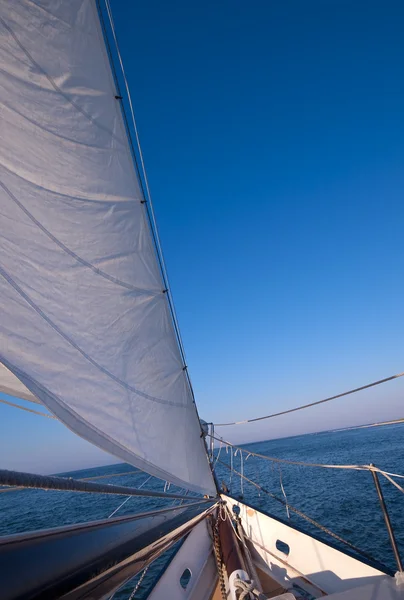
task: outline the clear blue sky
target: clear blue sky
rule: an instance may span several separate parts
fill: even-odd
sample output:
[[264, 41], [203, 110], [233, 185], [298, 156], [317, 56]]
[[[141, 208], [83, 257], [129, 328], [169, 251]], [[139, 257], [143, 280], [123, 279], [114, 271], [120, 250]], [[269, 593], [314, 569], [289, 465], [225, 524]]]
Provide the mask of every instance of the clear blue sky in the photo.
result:
[[[200, 413], [207, 420], [221, 421], [253, 417], [312, 401], [404, 370], [403, 342], [404, 158], [404, 40], [403, 36], [404, 6], [402, 0], [271, 0], [200, 2], [152, 0], [141, 2], [110, 1], [133, 98], [164, 252]], [[59, 424], [2, 407], [0, 425], [1, 465], [54, 471], [115, 461], [77, 440]], [[222, 429], [223, 435], [238, 443], [404, 416], [403, 403], [404, 382], [400, 381], [292, 416], [244, 427]]]

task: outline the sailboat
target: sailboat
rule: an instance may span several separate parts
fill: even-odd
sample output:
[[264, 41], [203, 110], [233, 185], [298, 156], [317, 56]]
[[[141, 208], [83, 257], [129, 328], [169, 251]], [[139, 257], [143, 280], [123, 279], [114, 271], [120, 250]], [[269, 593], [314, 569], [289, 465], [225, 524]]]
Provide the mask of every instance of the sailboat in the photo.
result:
[[167, 508], [0, 538], [0, 595], [3, 600], [110, 598], [122, 586], [180, 540], [181, 545], [148, 596], [151, 600], [275, 598], [279, 600], [315, 599], [325, 597], [335, 600], [397, 600], [404, 597], [403, 569], [378, 477], [386, 474], [371, 465], [354, 467], [372, 471], [397, 565], [397, 574], [350, 548], [345, 550], [232, 496], [215, 476], [215, 441], [231, 446], [215, 434], [214, 426], [202, 422], [198, 414], [160, 246], [129, 93], [108, 0], [1, 0], [0, 11], [2, 81], [0, 227], [0, 287], [1, 309], [0, 392], [37, 404], [33, 411], [44, 406], [71, 431], [130, 465], [188, 491], [176, 493], [127, 487], [116, 484], [1, 470], [0, 483], [4, 489], [27, 488], [81, 491], [91, 493], [158, 497], [182, 502]]

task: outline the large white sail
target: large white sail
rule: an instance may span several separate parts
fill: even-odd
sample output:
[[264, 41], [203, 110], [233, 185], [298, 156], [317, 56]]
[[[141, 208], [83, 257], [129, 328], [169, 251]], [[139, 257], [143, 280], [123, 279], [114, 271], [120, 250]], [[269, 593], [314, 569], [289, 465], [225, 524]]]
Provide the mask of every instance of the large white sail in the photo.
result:
[[200, 430], [196, 409], [188, 386], [149, 229], [117, 95], [94, 0], [15, 0], [0, 3], [1, 116], [0, 259], [1, 318], [0, 323], [0, 361], [45, 405], [73, 431], [116, 456], [152, 474], [195, 491], [213, 493], [215, 489]]

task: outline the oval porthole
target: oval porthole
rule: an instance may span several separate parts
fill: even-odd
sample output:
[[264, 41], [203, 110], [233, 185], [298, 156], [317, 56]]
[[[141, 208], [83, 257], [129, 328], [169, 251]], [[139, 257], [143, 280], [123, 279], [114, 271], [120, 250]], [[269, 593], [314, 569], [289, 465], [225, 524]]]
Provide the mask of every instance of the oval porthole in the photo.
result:
[[186, 568], [183, 572], [180, 578], [180, 583], [181, 587], [185, 590], [188, 586], [192, 576], [190, 569]]
[[289, 555], [290, 551], [290, 549], [289, 545], [282, 541], [278, 539], [276, 542], [276, 548], [281, 552], [287, 555]]

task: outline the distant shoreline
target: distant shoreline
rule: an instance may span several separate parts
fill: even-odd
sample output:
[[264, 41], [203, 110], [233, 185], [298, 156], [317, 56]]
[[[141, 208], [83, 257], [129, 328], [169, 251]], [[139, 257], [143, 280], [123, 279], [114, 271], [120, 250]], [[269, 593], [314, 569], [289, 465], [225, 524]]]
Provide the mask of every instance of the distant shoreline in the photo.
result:
[[331, 432], [344, 431], [349, 430], [374, 427], [403, 423], [404, 423], [404, 418], [400, 418], [400, 419], [393, 420], [368, 424], [348, 427], [330, 430], [327, 431]]
[[357, 425], [335, 429], [331, 429], [292, 435], [293, 436], [286, 436], [261, 440], [250, 442], [245, 442], [237, 444], [241, 447], [257, 444], [268, 441], [273, 441], [285, 439], [291, 439], [299, 437], [314, 435], [321, 435], [329, 433], [334, 433], [344, 431], [354, 430], [358, 429], [376, 427], [388, 425], [393, 425], [397, 424], [404, 423], [404, 417], [399, 419], [360, 425]]

